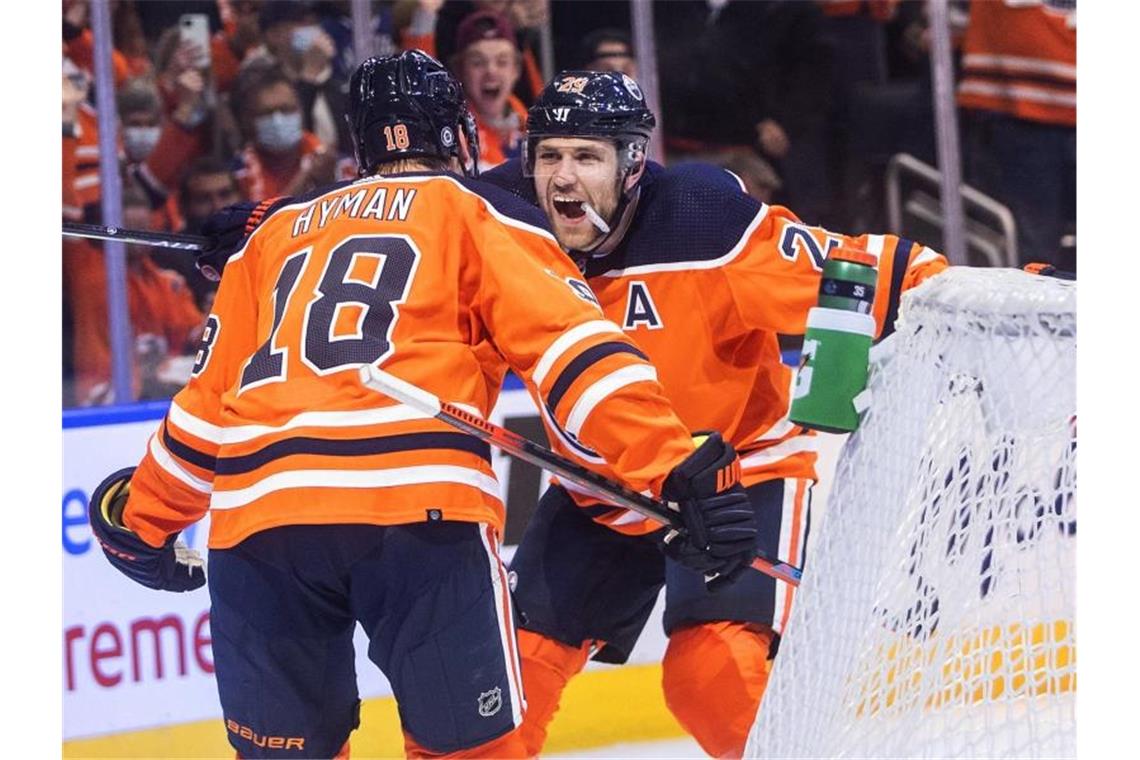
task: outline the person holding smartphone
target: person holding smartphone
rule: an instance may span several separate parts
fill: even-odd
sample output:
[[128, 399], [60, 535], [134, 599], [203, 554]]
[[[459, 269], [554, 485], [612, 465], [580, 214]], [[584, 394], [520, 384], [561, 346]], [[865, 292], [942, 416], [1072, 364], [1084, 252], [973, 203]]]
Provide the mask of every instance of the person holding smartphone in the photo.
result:
[[332, 66], [336, 51], [335, 42], [322, 26], [318, 15], [303, 4], [269, 2], [262, 7], [259, 18], [263, 47], [248, 58], [242, 67], [271, 63], [277, 66], [293, 86], [299, 98], [303, 128], [317, 136], [323, 144], [343, 155], [351, 155], [351, 138], [339, 115], [346, 111], [345, 81]]

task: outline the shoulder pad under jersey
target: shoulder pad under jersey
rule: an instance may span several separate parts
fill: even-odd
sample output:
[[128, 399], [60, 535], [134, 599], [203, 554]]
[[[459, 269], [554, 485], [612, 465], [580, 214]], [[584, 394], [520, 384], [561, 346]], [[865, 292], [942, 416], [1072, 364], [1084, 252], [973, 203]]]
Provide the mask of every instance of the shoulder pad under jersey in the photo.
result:
[[510, 193], [533, 205], [537, 205], [537, 200], [534, 188], [533, 178], [524, 176], [521, 159], [514, 158], [489, 170], [479, 173], [478, 181], [489, 183]]
[[592, 260], [586, 273], [591, 276], [615, 269], [658, 264], [706, 261], [723, 257], [739, 243], [765, 206], [745, 193], [733, 174], [709, 164], [687, 163], [666, 168], [652, 174], [643, 181], [636, 214], [624, 239], [612, 255]]
[[[507, 186], [488, 181], [484, 173], [477, 179], [454, 176], [455, 180], [468, 190], [478, 195], [500, 214], [522, 223], [538, 228], [546, 233], [550, 233], [550, 225], [544, 214], [533, 201], [533, 189], [529, 200]], [[529, 178], [523, 178], [530, 185]]]

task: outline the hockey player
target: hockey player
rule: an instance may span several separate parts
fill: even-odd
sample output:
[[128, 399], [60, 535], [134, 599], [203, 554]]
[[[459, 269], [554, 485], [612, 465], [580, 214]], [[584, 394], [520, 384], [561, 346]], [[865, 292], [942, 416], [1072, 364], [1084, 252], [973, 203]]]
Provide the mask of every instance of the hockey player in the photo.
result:
[[[645, 150], [655, 119], [635, 81], [622, 73], [570, 71], [557, 75], [530, 110], [525, 157], [483, 175], [543, 208], [561, 245], [574, 257], [606, 314], [632, 338], [658, 368], [659, 378], [687, 427], [719, 429], [740, 453], [744, 479], [759, 526], [757, 546], [769, 554], [802, 566], [810, 519], [810, 490], [815, 480], [816, 438], [787, 419], [792, 373], [781, 361], [776, 334], [803, 334], [808, 309], [817, 303], [823, 259], [836, 245], [865, 249], [878, 259], [878, 290], [873, 312], [883, 333], [894, 323], [898, 293], [947, 266], [943, 256], [911, 241], [883, 235], [846, 236], [802, 223], [789, 209], [764, 205], [746, 195], [736, 177], [718, 168], [695, 164], [666, 169], [645, 160]], [[547, 489], [511, 563], [516, 605], [520, 613], [520, 652], [529, 709], [522, 729], [529, 753], [540, 751], [564, 685], [588, 660], [625, 662], [664, 584], [666, 591], [664, 624], [669, 640], [663, 664], [663, 689], [670, 710], [711, 756], [740, 756], [766, 684], [770, 662], [790, 613], [794, 589], [759, 573], [747, 573], [716, 592], [707, 589], [701, 576], [657, 551], [660, 527], [624, 510], [596, 502], [563, 482]], [[608, 473], [600, 456], [560, 433], [549, 409], [543, 409], [555, 446]]]
[[489, 414], [508, 366], [548, 405], [558, 424], [601, 453], [625, 482], [677, 502], [688, 531], [674, 543], [693, 563], [730, 576], [745, 568], [756, 533], [740, 483], [716, 483], [737, 455], [714, 434], [697, 447], [671, 408], [642, 353], [605, 319], [532, 205], [459, 173], [476, 161], [477, 143], [458, 83], [438, 62], [418, 51], [363, 62], [351, 79], [350, 121], [363, 178], [252, 213], [241, 249], [212, 251], [212, 262], [229, 255], [192, 378], [177, 395], [139, 466], [110, 475], [91, 497], [91, 525], [111, 564], [145, 586], [174, 591], [192, 590], [206, 582], [200, 561], [174, 546], [179, 531], [209, 513], [211, 628], [217, 683], [229, 739], [241, 757], [330, 757], [345, 754], [359, 711], [352, 640], [358, 620], [370, 638], [369, 655], [392, 683], [410, 756], [517, 757], [524, 753], [518, 729], [525, 710], [506, 574], [497, 552], [504, 516], [487, 444], [374, 393], [358, 381], [358, 367], [374, 364], [480, 415]]

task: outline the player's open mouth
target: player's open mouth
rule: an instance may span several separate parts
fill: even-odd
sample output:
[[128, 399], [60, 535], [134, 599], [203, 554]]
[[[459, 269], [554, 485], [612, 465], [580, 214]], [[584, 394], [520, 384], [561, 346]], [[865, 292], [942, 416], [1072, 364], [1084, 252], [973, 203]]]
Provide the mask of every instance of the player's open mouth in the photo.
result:
[[487, 85], [480, 88], [480, 93], [483, 99], [489, 100], [493, 100], [499, 96], [502, 91], [502, 85]]
[[555, 196], [552, 200], [554, 208], [557, 214], [568, 219], [575, 220], [581, 219], [585, 216], [585, 212], [582, 200]]

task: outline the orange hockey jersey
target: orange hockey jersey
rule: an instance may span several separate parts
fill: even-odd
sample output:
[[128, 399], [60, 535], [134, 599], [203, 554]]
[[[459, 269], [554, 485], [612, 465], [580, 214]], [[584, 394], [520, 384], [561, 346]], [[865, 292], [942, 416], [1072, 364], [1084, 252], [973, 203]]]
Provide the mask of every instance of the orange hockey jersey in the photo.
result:
[[603, 317], [587, 287], [547, 230], [540, 212], [497, 188], [446, 174], [419, 173], [346, 182], [281, 208], [266, 219], [228, 262], [190, 383], [176, 396], [133, 479], [123, 523], [153, 546], [211, 511], [211, 548], [231, 547], [256, 531], [282, 525], [340, 523], [398, 524], [440, 519], [503, 524], [503, 508], [487, 445], [362, 386], [356, 370], [367, 362], [483, 416], [492, 409], [508, 365], [543, 400], [558, 392], [557, 424], [599, 452], [634, 488], [658, 491], [668, 471], [694, 449], [688, 432], [675, 415], [642, 352]]
[[958, 91], [958, 102], [961, 107], [1000, 112], [1019, 118], [1050, 124], [1074, 127], [1076, 123], [1076, 10], [1053, 8], [1050, 3], [1021, 0], [987, 0], [970, 4], [970, 17], [963, 42], [962, 73]]
[[[815, 479], [816, 437], [788, 420], [793, 371], [781, 362], [777, 334], [803, 335], [809, 309], [817, 304], [824, 259], [838, 245], [866, 250], [878, 259], [878, 284], [873, 312], [880, 331], [894, 323], [900, 293], [948, 266], [943, 256], [917, 243], [887, 235], [847, 236], [804, 224], [787, 208], [763, 205], [746, 195], [738, 181], [728, 172], [701, 163], [664, 168], [652, 163], [642, 181], [635, 216], [613, 253], [581, 261], [587, 280], [608, 318], [637, 343], [657, 368], [660, 381], [684, 424], [692, 430], [720, 430], [740, 453], [744, 485], [780, 478]], [[627, 510], [604, 506], [562, 483], [598, 520], [628, 534], [646, 533], [660, 527]], [[562, 432], [550, 410], [560, 408], [548, 403], [543, 409], [549, 435], [555, 447], [612, 477], [602, 458]], [[489, 181], [517, 191], [532, 181], [521, 177], [516, 161], [488, 174]]]

